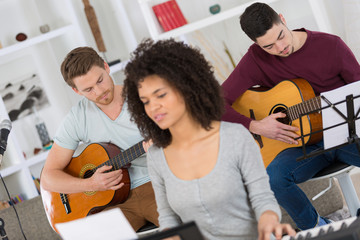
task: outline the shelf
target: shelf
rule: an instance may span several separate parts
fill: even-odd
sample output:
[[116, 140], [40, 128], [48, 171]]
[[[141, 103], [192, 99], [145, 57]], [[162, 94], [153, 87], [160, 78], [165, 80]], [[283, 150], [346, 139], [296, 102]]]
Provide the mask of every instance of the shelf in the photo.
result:
[[45, 161], [49, 152], [49, 150], [42, 152], [35, 155], [27, 159], [26, 158], [26, 162], [28, 166], [32, 166], [38, 163]]
[[120, 63], [115, 64], [111, 66], [110, 67], [110, 74], [113, 74], [120, 71], [124, 70], [126, 66], [129, 61], [130, 60], [123, 60], [125, 61], [121, 61]]
[[[47, 121], [51, 122], [49, 131], [55, 130], [56, 125], [60, 124], [61, 120], [67, 113], [72, 104], [72, 100], [78, 100], [71, 97], [65, 101], [62, 99], [68, 97], [69, 89], [65, 89], [63, 78], [59, 70], [61, 61], [65, 54], [76, 47], [89, 45], [80, 23], [76, 9], [80, 5], [71, 0], [34, 0], [30, 1], [24, 0], [11, 1], [7, 0], [0, 0], [1, 3], [9, 3], [1, 7], [1, 27], [2, 47], [0, 51], [0, 71], [3, 78], [2, 84], [6, 85], [8, 81], [25, 85], [29, 84], [39, 85], [41, 90], [45, 92], [48, 99], [38, 104], [43, 104], [44, 108], [43, 116]], [[40, 147], [38, 141], [33, 141], [33, 129], [26, 129], [27, 124], [33, 125], [33, 119], [24, 116], [23, 120], [13, 124], [19, 126], [16, 130], [20, 135], [13, 134], [9, 136], [8, 149], [5, 164], [0, 168], [0, 172], [6, 183], [7, 187], [12, 194], [22, 194], [26, 200], [39, 195], [32, 178], [39, 178], [49, 152], [42, 150], [34, 156], [33, 149]], [[11, 109], [19, 102], [28, 97], [26, 92], [17, 92], [12, 93], [21, 98], [14, 98], [13, 102], [8, 103]], [[40, 78], [35, 82], [21, 82], [22, 77], [36, 73]], [[23, 32], [28, 35], [26, 40], [19, 42], [12, 38], [17, 32]], [[42, 33], [38, 30], [42, 23], [46, 23], [52, 26], [49, 32]], [[7, 108], [0, 97], [0, 110], [1, 116], [8, 116]], [[6, 198], [7, 193], [0, 183], [0, 198]], [[83, 14], [82, 7], [79, 13]], [[27, 159], [23, 154], [27, 153]], [[44, 104], [48, 102], [49, 106]]]
[[[25, 160], [26, 165], [29, 166], [29, 167], [45, 161], [49, 152], [50, 151], [44, 151]], [[6, 177], [12, 174], [17, 172], [22, 169], [21, 163], [18, 164], [14, 165], [13, 165], [0, 170], [2, 177]]]
[[5, 55], [10, 54], [23, 49], [34, 45], [51, 39], [62, 35], [66, 33], [71, 29], [73, 28], [72, 24], [67, 26], [63, 27], [57, 29], [40, 35], [32, 38], [26, 39], [25, 41], [14, 44], [10, 46], [4, 47], [0, 50], [0, 57]]
[[0, 170], [1, 176], [4, 178], [21, 170], [22, 169], [21, 164], [15, 164], [17, 165], [13, 165]]
[[[186, 34], [200, 29], [220, 22], [236, 16], [240, 16], [244, 11], [246, 7], [257, 1], [250, 1], [245, 4], [240, 5], [236, 7], [229, 9], [209, 17], [190, 23], [187, 24], [183, 26], [172, 30], [155, 35], [152, 34], [155, 40], [171, 38], [172, 37], [178, 37], [184, 34]], [[267, 4], [278, 1], [280, 0], [266, 0], [268, 1], [262, 1]], [[147, 0], [145, 0], [145, 4], [146, 3], [150, 2]]]

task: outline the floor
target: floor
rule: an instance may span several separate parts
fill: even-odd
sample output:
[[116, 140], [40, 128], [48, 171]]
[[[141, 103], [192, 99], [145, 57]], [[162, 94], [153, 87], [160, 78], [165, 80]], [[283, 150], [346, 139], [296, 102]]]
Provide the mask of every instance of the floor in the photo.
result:
[[[337, 221], [351, 217], [345, 201], [345, 198], [344, 201], [344, 205], [343, 209], [341, 209], [325, 217], [331, 218], [329, 219], [336, 221]], [[350, 173], [351, 178], [356, 191], [359, 199], [360, 199], [360, 168], [354, 168]]]

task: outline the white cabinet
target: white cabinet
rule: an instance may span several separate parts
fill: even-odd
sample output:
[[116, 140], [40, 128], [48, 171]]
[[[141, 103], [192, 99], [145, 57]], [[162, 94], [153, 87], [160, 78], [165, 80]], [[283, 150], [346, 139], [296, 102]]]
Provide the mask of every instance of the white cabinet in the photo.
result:
[[[50, 137], [54, 135], [57, 127], [65, 114], [77, 99], [75, 94], [71, 93], [71, 89], [65, 84], [60, 72], [60, 65], [67, 52], [80, 45], [87, 45], [71, 0], [1, 0], [0, 5], [0, 40], [2, 47], [0, 51], [0, 90], [3, 94], [7, 86], [21, 85], [27, 91], [27, 86], [21, 81], [31, 76], [36, 76], [39, 84], [47, 98], [47, 105], [39, 110], [39, 114], [45, 121]], [[38, 179], [48, 152], [44, 152], [34, 155], [34, 148], [41, 148], [41, 142], [35, 128], [34, 115], [28, 115], [23, 111], [23, 116], [12, 122], [12, 129], [9, 136], [7, 149], [4, 156], [0, 170], [11, 196], [20, 194], [26, 199], [36, 197], [38, 193], [33, 181], [33, 176]], [[28, 93], [21, 92], [19, 87], [18, 91], [12, 92], [13, 101], [12, 105], [0, 97], [0, 119], [9, 118], [10, 107], [18, 108], [20, 99]], [[0, 200], [9, 200], [3, 185], [1, 182], [0, 187]], [[18, 33], [23, 33], [27, 36], [26, 40], [19, 42], [15, 38]], [[50, 30], [44, 33], [40, 32], [40, 27], [46, 23]]]

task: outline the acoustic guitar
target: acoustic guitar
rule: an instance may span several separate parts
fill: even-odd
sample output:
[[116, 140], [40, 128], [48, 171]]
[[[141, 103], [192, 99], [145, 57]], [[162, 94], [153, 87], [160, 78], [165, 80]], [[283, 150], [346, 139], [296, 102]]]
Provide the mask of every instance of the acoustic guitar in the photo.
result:
[[109, 143], [93, 143], [86, 147], [79, 156], [72, 158], [69, 164], [63, 171], [75, 177], [84, 178], [90, 178], [95, 172], [99, 168], [105, 165], [112, 166], [111, 171], [122, 169], [123, 177], [121, 182], [125, 185], [118, 190], [96, 191], [84, 192], [68, 194], [47, 191], [42, 188], [40, 183], [41, 195], [45, 211], [49, 222], [53, 229], [57, 231], [55, 224], [82, 218], [101, 211], [108, 207], [125, 202], [128, 197], [130, 189], [130, 180], [127, 168], [131, 161], [145, 153], [141, 141], [123, 152], [119, 147]]
[[[316, 97], [313, 89], [306, 80], [299, 78], [300, 79], [286, 80], [282, 81], [271, 89], [262, 87], [252, 88], [248, 90], [237, 99], [232, 106], [235, 110], [243, 115], [255, 120], [260, 120], [271, 114], [281, 112], [285, 113], [286, 117], [278, 120], [283, 123], [300, 128], [297, 135], [301, 136], [301, 129], [303, 130], [304, 144], [316, 143], [322, 139], [322, 125], [322, 120], [320, 112], [306, 114], [321, 108], [321, 101], [319, 96]], [[263, 159], [266, 168], [276, 156], [285, 149], [302, 146], [303, 145], [301, 139], [298, 139], [299, 145], [288, 144], [281, 141], [268, 138], [254, 134], [253, 135], [259, 146]], [[314, 134], [309, 134], [318, 131], [320, 131]], [[301, 125], [300, 123], [301, 116]]]

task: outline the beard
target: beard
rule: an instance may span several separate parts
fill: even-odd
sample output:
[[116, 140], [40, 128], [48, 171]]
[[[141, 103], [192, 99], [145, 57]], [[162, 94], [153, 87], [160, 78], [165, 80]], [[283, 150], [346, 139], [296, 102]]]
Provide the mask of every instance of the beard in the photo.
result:
[[[113, 84], [110, 88], [110, 89], [107, 90], [97, 98], [96, 97], [96, 102], [103, 105], [107, 105], [111, 103], [113, 101], [114, 97], [114, 86]], [[105, 98], [103, 97], [106, 96]]]

